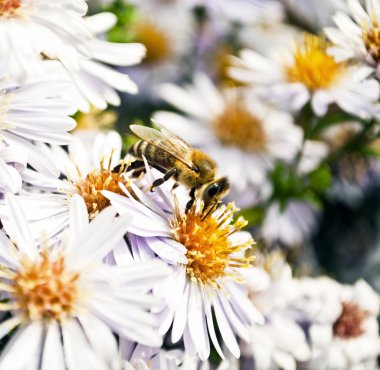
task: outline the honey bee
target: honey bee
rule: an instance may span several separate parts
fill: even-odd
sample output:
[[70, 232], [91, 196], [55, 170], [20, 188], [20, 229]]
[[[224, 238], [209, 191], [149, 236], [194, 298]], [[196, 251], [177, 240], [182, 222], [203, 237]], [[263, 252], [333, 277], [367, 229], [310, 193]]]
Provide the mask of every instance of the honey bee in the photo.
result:
[[176, 135], [164, 128], [160, 128], [160, 130], [138, 125], [130, 125], [132, 132], [142, 140], [138, 141], [129, 149], [129, 153], [138, 159], [130, 165], [129, 170], [138, 170], [144, 168], [143, 155], [152, 167], [164, 173], [164, 176], [154, 181], [151, 186], [151, 191], [156, 187], [161, 185], [166, 181], [172, 178], [176, 181], [175, 188], [179, 183], [190, 189], [189, 195], [190, 199], [186, 206], [186, 212], [192, 207], [196, 196], [200, 196], [204, 203], [204, 211], [219, 203], [220, 199], [229, 191], [229, 180], [225, 177], [217, 178], [217, 166], [214, 160], [202, 151], [197, 149], [192, 148], [189, 144]]

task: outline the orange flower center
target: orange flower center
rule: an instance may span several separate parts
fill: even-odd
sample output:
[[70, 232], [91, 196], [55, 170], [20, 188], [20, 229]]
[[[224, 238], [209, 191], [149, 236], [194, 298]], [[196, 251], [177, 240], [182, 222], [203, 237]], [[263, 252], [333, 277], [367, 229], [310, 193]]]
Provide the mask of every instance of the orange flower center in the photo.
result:
[[10, 18], [16, 16], [18, 12], [19, 8], [21, 8], [22, 4], [21, 0], [0, 0], [0, 17], [6, 18]]
[[363, 330], [362, 326], [364, 319], [368, 316], [367, 312], [363, 311], [359, 306], [353, 303], [349, 302], [342, 302], [342, 312], [340, 316], [336, 321], [333, 326], [333, 331], [335, 336], [344, 339], [349, 339], [358, 337], [363, 334], [364, 330]]
[[237, 256], [231, 256], [232, 254], [241, 252], [247, 248], [252, 246], [254, 240], [250, 240], [245, 243], [236, 243], [231, 240], [231, 235], [241, 230], [247, 223], [243, 218], [239, 217], [235, 222], [231, 223], [236, 209], [231, 203], [226, 206], [222, 206], [214, 212], [209, 212], [205, 213], [193, 206], [187, 214], [183, 215], [176, 208], [173, 224], [174, 236], [176, 240], [187, 248], [187, 274], [189, 278], [204, 285], [208, 284], [220, 288], [217, 279], [228, 276], [233, 278], [238, 279], [234, 272], [228, 268], [241, 268], [248, 267], [253, 259], [253, 257]]
[[266, 147], [267, 139], [266, 134], [264, 130], [263, 123], [260, 119], [253, 114], [239, 102], [232, 102], [227, 105], [222, 113], [214, 120], [213, 125], [214, 131], [221, 143], [237, 147], [245, 151], [254, 152], [262, 151]]
[[298, 82], [304, 84], [309, 90], [314, 91], [332, 86], [345, 70], [345, 64], [336, 62], [333, 57], [327, 54], [328, 45], [322, 38], [312, 35], [306, 34], [300, 42], [299, 42], [293, 55], [293, 62], [285, 66], [285, 73], [289, 82]]
[[127, 168], [123, 164], [118, 171], [114, 172], [109, 168], [104, 168], [103, 161], [102, 161], [99, 169], [94, 170], [86, 176], [84, 180], [75, 184], [78, 192], [83, 198], [87, 207], [90, 219], [92, 219], [102, 210], [110, 205], [110, 201], [100, 192], [104, 189], [117, 194], [124, 195], [124, 193], [118, 184], [121, 183], [128, 187], [128, 183], [124, 176], [124, 170]]
[[145, 21], [139, 21], [132, 26], [132, 32], [134, 35], [137, 42], [144, 44], [147, 50], [144, 62], [149, 63], [159, 63], [168, 59], [173, 55], [173, 51], [171, 43], [171, 39], [169, 35], [163, 29], [153, 22], [143, 20]]
[[380, 62], [380, 28], [377, 22], [373, 22], [373, 26], [367, 30], [363, 30], [362, 35], [363, 40], [365, 47], [367, 51], [376, 62]]
[[55, 319], [61, 321], [68, 317], [73, 315], [78, 297], [78, 282], [80, 274], [66, 269], [64, 257], [60, 256], [54, 259], [46, 252], [42, 252], [38, 261], [32, 263], [29, 259], [23, 262], [21, 271], [17, 272], [13, 279], [13, 295], [20, 310], [25, 313], [26, 317], [30, 320]]

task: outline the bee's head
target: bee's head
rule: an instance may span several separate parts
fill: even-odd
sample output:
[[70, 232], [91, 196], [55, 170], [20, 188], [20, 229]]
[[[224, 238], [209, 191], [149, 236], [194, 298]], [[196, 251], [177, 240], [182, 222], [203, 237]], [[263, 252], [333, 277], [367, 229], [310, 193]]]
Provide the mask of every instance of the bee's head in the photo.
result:
[[229, 180], [225, 177], [223, 177], [207, 185], [203, 191], [202, 196], [204, 204], [204, 208], [206, 209], [211, 205], [212, 205], [224, 196], [228, 191], [230, 187]]

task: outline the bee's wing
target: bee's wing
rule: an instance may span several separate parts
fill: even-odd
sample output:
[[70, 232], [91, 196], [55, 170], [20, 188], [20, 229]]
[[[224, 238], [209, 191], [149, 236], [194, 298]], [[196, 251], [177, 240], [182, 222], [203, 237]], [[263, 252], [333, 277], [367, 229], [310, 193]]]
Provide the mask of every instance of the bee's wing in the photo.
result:
[[139, 125], [131, 125], [130, 128], [132, 132], [145, 141], [165, 151], [176, 158], [182, 162], [192, 170], [194, 166], [191, 160], [191, 155], [192, 149], [190, 145], [180, 138], [166, 129], [162, 128], [159, 130]]

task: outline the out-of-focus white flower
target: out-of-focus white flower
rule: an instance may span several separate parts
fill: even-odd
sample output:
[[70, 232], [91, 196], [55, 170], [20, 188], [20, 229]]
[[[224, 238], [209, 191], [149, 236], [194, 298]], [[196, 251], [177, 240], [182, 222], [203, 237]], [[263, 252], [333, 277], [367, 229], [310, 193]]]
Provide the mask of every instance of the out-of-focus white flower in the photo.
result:
[[129, 31], [132, 38], [146, 47], [146, 54], [140, 65], [133, 68], [128, 68], [127, 71], [137, 83], [142, 94], [153, 96], [157, 86], [161, 83], [174, 81], [178, 79], [181, 74], [185, 72], [183, 62], [184, 58], [188, 57], [192, 51], [195, 24], [191, 12], [189, 11], [180, 4], [174, 3], [167, 4], [154, 1], [155, 4], [147, 3], [138, 1], [137, 8], [137, 14], [129, 26]]
[[209, 155], [217, 161], [222, 175], [228, 176], [234, 190], [241, 195], [245, 193], [256, 193], [256, 199], [261, 197], [266, 189], [266, 171], [271, 169], [275, 160], [291, 161], [299, 150], [301, 146], [302, 136], [302, 130], [293, 124], [292, 116], [285, 112], [278, 111], [262, 103], [251, 96], [240, 96], [234, 91], [228, 90], [222, 94], [205, 75], [196, 75], [194, 79], [194, 85], [183, 88], [168, 84], [161, 87], [160, 94], [167, 101], [185, 113], [185, 117], [177, 113], [165, 112], [156, 112], [153, 117], [159, 124], [167, 128], [195, 146], [205, 150]]
[[335, 61], [333, 57], [328, 54], [328, 45], [322, 38], [306, 33], [297, 43], [293, 50], [286, 49], [276, 57], [266, 58], [255, 52], [247, 49], [240, 52], [240, 58], [233, 58], [232, 62], [234, 66], [229, 68], [231, 77], [246, 84], [250, 84], [253, 90], [262, 98], [276, 104], [282, 108], [297, 112], [310, 100], [314, 113], [319, 116], [325, 115], [330, 105], [335, 102], [342, 110], [366, 119], [379, 115], [379, 107], [377, 103], [380, 93], [379, 83], [375, 80], [368, 78], [372, 72], [370, 68], [363, 66], [350, 66], [345, 63]]
[[115, 15], [111, 13], [101, 13], [86, 18], [84, 21], [92, 36], [86, 40], [86, 46], [90, 55], [88, 58], [80, 57], [78, 61], [78, 65], [73, 68], [66, 68], [59, 58], [55, 58], [49, 55], [46, 55], [47, 60], [44, 61], [45, 71], [48, 75], [57, 78], [68, 80], [72, 85], [65, 95], [71, 101], [83, 112], [89, 112], [91, 105], [100, 109], [105, 109], [107, 104], [116, 105], [120, 104], [120, 98], [116, 91], [131, 93], [136, 94], [138, 90], [137, 85], [131, 80], [129, 76], [110, 67], [108, 65], [123, 67], [134, 65], [139, 63], [145, 55], [145, 48], [142, 44], [136, 43], [112, 43], [99, 38], [116, 24], [117, 19]]
[[366, 9], [365, 11], [358, 0], [347, 0], [349, 14], [342, 12], [337, 12], [333, 18], [337, 28], [330, 27], [325, 29], [326, 34], [334, 45], [329, 48], [329, 53], [338, 61], [343, 61], [349, 59], [354, 59], [359, 60], [369, 65], [377, 71], [377, 78], [380, 74], [378, 67], [380, 60], [380, 29], [379, 25], [380, 19], [380, 4], [378, 0], [370, 0], [366, 1]]
[[312, 140], [306, 140], [303, 146], [302, 151], [301, 157], [297, 169], [300, 174], [306, 174], [311, 172], [317, 168], [320, 164], [323, 159], [328, 155], [329, 151], [329, 146], [322, 141]]
[[364, 369], [373, 370], [377, 369], [377, 358], [380, 352], [380, 338], [379, 340], [377, 318], [380, 306], [380, 298], [366, 282], [361, 280], [351, 286], [342, 286], [329, 278], [309, 279], [305, 278], [295, 283], [294, 289], [298, 291], [299, 297], [293, 304], [294, 314], [297, 319], [304, 323], [307, 328], [312, 348], [312, 359], [306, 368], [312, 370], [345, 370]]
[[22, 185], [22, 179], [20, 173], [26, 168], [27, 162], [27, 152], [21, 148], [17, 147], [9, 146], [4, 143], [0, 142], [0, 199], [2, 199], [6, 193], [16, 193], [21, 189]]
[[57, 0], [53, 2], [48, 0], [2, 0], [0, 6], [0, 50], [0, 58], [5, 65], [7, 72], [19, 82], [23, 82], [31, 72], [40, 71], [42, 55], [48, 55], [52, 58], [57, 58], [68, 68], [78, 65], [80, 56], [88, 58], [89, 52], [86, 46], [86, 41], [91, 35], [84, 22], [83, 17], [87, 10], [87, 3], [82, 0]]
[[[49, 236], [56, 235], [66, 227], [69, 221], [69, 200], [74, 194], [79, 194], [85, 201], [90, 218], [92, 218], [111, 203], [101, 194], [101, 190], [107, 190], [122, 193], [118, 183], [128, 184], [124, 169], [126, 164], [121, 158], [121, 149], [122, 145], [120, 135], [114, 131], [104, 133], [98, 133], [90, 146], [74, 134], [72, 142], [69, 146], [69, 154], [56, 145], [51, 148], [45, 147], [46, 155], [54, 157], [58, 170], [62, 178], [44, 175], [29, 169], [23, 171], [23, 180], [32, 185], [32, 189], [39, 189], [40, 193], [25, 191], [16, 197], [21, 203], [27, 218], [31, 223], [31, 227], [34, 237], [38, 238], [43, 231]], [[120, 169], [114, 170], [117, 165], [120, 165]]]
[[289, 247], [296, 247], [301, 245], [304, 240], [313, 230], [316, 224], [317, 218], [317, 212], [314, 206], [308, 202], [306, 202], [299, 200], [290, 200], [282, 207], [279, 202], [272, 203], [267, 209], [261, 230], [262, 237], [270, 244], [274, 244], [280, 242]]
[[0, 324], [2, 338], [14, 329], [17, 329], [3, 351], [0, 360], [0, 370], [17, 369], [84, 369], [95, 368], [104, 370], [121, 369], [121, 364], [113, 331], [122, 337], [152, 346], [161, 346], [162, 340], [157, 331], [157, 322], [149, 310], [157, 303], [157, 299], [147, 293], [154, 285], [167, 276], [167, 267], [159, 261], [130, 264], [122, 267], [103, 265], [102, 260], [123, 237], [128, 227], [128, 216], [115, 218], [116, 213], [111, 207], [103, 211], [90, 224], [84, 201], [78, 196], [74, 197], [71, 203], [70, 226], [67, 237], [52, 240], [46, 239], [39, 243], [33, 240], [28, 224], [18, 202], [7, 194], [6, 202], [10, 215], [10, 228], [6, 229], [10, 239], [0, 230], [1, 256], [1, 292], [6, 301], [1, 304], [1, 310], [10, 312], [12, 316]]
[[332, 16], [334, 12], [338, 10], [345, 11], [347, 8], [345, 0], [310, 0], [306, 1], [302, 0], [282, 0], [282, 1], [294, 16], [298, 18], [300, 22], [307, 25], [317, 31], [322, 27], [332, 24]]
[[[259, 255], [255, 262], [255, 267], [248, 269], [243, 272], [249, 291], [249, 297], [265, 316], [265, 324], [261, 326], [255, 325], [250, 331], [251, 343], [242, 343], [242, 351], [246, 360], [254, 363], [253, 368], [259, 370], [296, 370], [297, 362], [309, 360], [310, 353], [305, 334], [300, 325], [287, 312], [287, 303], [297, 294], [293, 290], [291, 269], [279, 252], [274, 252], [265, 256]], [[243, 365], [242, 368], [249, 368]]]
[[71, 141], [71, 135], [67, 132], [74, 128], [76, 124], [75, 120], [68, 116], [75, 112], [75, 107], [71, 104], [59, 96], [70, 86], [66, 83], [61, 81], [42, 82], [25, 85], [21, 87], [15, 86], [9, 79], [0, 77], [0, 139], [8, 145], [15, 149], [19, 148], [28, 153], [28, 163], [34, 168], [41, 173], [58, 176], [53, 160], [47, 157], [41, 148], [40, 143], [45, 143], [65, 145]]
[[[244, 252], [253, 242], [249, 233], [239, 231], [247, 223], [240, 218], [233, 222], [234, 209], [233, 205], [223, 206], [205, 213], [197, 201], [186, 215], [183, 210], [185, 206], [179, 197], [175, 202], [169, 188], [160, 186], [151, 197], [131, 183], [130, 185], [136, 198], [135, 200], [125, 188], [127, 197], [104, 191], [103, 194], [108, 197], [121, 215], [131, 210], [135, 217], [128, 231], [137, 236], [130, 240], [133, 253], [144, 259], [154, 258], [154, 253], [163, 255], [165, 251], [172, 251], [176, 245], [179, 254], [185, 252], [185, 260], [172, 265], [172, 274], [165, 283], [160, 286], [159, 291], [165, 302], [158, 312], [161, 324], [160, 331], [163, 335], [171, 329], [171, 341], [176, 344], [183, 336], [186, 351], [191, 357], [197, 354], [204, 362], [210, 355], [210, 338], [218, 354], [225, 358], [216, 335], [213, 310], [215, 314], [215, 322], [221, 334], [221, 338], [227, 348], [235, 357], [239, 357], [240, 352], [235, 333], [249, 342], [249, 327], [254, 323], [263, 323], [263, 317], [247, 298], [244, 288], [237, 282], [241, 279], [240, 270], [249, 265], [251, 258], [244, 257]], [[115, 259], [118, 264], [128, 260], [129, 250], [125, 247], [124, 251], [119, 250]], [[147, 168], [148, 178], [153, 176]]]

